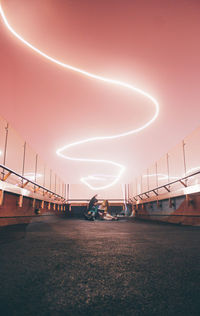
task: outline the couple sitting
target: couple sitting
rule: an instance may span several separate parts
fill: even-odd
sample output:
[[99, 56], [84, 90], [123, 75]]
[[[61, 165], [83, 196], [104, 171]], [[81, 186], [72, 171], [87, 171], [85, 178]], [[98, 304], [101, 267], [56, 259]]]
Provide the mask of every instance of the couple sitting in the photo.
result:
[[98, 195], [96, 195], [90, 200], [89, 205], [89, 206], [85, 215], [85, 218], [89, 220], [94, 220], [98, 218], [104, 220], [117, 220], [118, 218], [118, 217], [110, 215], [108, 212], [108, 206], [109, 208], [108, 200], [104, 200], [100, 206], [97, 205], [98, 201], [96, 197]]

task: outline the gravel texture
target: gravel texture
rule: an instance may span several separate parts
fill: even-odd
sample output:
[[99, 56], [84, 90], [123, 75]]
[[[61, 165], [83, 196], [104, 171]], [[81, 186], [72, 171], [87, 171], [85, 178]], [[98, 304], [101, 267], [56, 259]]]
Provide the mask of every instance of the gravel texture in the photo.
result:
[[200, 315], [200, 227], [186, 227], [130, 220], [124, 220], [109, 222], [99, 221], [91, 222], [78, 219], [62, 219], [55, 217], [50, 217], [41, 222], [1, 229], [0, 234], [0, 315], [32, 315], [36, 316], [41, 315], [129, 315], [156, 315], [163, 316], [168, 315], [185, 316]]

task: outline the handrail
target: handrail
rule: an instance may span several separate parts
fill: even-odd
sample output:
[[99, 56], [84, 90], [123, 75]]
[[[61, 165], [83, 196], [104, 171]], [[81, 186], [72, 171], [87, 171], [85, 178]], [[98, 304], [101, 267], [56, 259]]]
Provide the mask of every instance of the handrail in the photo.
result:
[[[78, 201], [76, 202], [80, 201], [79, 202], [83, 201], [88, 202], [91, 200], [89, 199], [68, 199], [68, 201]], [[118, 201], [121, 202], [119, 201], [124, 202], [124, 199], [108, 199], [108, 201]], [[106, 199], [98, 199], [98, 201], [103, 201]]]
[[[89, 199], [68, 199], [68, 200], [65, 198], [44, 187], [29, 179], [21, 175], [9, 168], [2, 164], [0, 164], [0, 168], [1, 168], [9, 172], [10, 173], [15, 175], [19, 177], [23, 180], [27, 181], [27, 183], [30, 183], [34, 185], [35, 186], [40, 187], [38, 188], [42, 189], [48, 193], [49, 193], [55, 196], [55, 197], [59, 197], [59, 198], [63, 199], [63, 202], [71, 202], [75, 201], [78, 202], [85, 201], [83, 202], [88, 202], [91, 200]], [[109, 201], [115, 201], [124, 202], [124, 199], [109, 199]], [[99, 201], [103, 201], [103, 199], [99, 199]]]
[[9, 168], [2, 164], [0, 164], [0, 168], [2, 168], [2, 169], [7, 171], [12, 174], [16, 175], [16, 176], [21, 178], [23, 180], [27, 181], [27, 184], [30, 183], [39, 188], [40, 189], [41, 189], [47, 192], [48, 193], [49, 193], [58, 198], [60, 198], [64, 201], [62, 202], [66, 201], [66, 198], [65, 198], [58, 194], [48, 189], [43, 186], [42, 186], [31, 180], [21, 175]]
[[138, 199], [137, 200], [138, 196], [142, 201], [144, 199], [140, 197], [143, 195], [146, 195], [146, 198], [149, 198], [148, 194], [152, 192], [157, 196], [160, 195], [155, 191], [157, 191], [162, 188], [164, 188], [167, 190], [165, 191], [171, 192], [169, 188], [169, 186], [173, 185], [174, 184], [179, 182], [185, 187], [187, 187], [187, 184], [183, 182], [185, 181], [183, 180], [186, 180], [191, 177], [196, 176], [194, 175], [200, 174], [200, 171], [198, 171], [194, 173], [179, 179], [168, 183], [163, 185], [150, 190], [136, 195], [136, 196], [133, 197], [133, 198], [137, 203]]

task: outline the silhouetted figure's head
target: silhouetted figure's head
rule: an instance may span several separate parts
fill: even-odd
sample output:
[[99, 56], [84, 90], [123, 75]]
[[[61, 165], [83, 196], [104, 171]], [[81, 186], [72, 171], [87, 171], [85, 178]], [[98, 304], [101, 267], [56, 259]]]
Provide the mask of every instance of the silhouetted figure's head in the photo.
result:
[[97, 197], [96, 199], [97, 193], [96, 195], [92, 197], [89, 203], [89, 209], [93, 207], [93, 206], [97, 204], [98, 200]]

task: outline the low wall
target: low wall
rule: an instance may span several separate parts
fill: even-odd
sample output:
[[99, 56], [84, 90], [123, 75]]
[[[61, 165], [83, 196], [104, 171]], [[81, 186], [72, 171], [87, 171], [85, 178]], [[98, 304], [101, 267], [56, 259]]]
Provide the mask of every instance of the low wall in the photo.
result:
[[170, 199], [159, 200], [153, 201], [146, 203], [142, 203], [135, 206], [135, 214], [136, 218], [140, 218], [148, 220], [153, 220], [171, 223], [187, 225], [200, 225], [200, 193], [190, 194], [190, 195], [174, 197]]
[[[33, 221], [40, 221], [42, 216], [51, 216], [60, 213], [61, 211], [51, 203], [50, 206], [48, 202], [26, 197], [23, 197], [23, 201], [24, 202], [20, 201], [20, 196], [16, 194], [8, 192], [4, 192], [2, 205], [0, 207], [0, 226], [12, 225], [29, 223]], [[20, 207], [20, 202], [22, 203]]]
[[[53, 201], [50, 205], [48, 201], [44, 201], [37, 199], [31, 197], [23, 196], [23, 201], [20, 206], [20, 195], [15, 193], [9, 192], [4, 191], [3, 198], [3, 202], [0, 208], [0, 227], [11, 225], [22, 224], [27, 224], [34, 221], [41, 221], [43, 216], [57, 216], [65, 218], [83, 218], [88, 205], [87, 203], [69, 205], [71, 204], [55, 204]], [[109, 210], [111, 214], [115, 215], [122, 212], [122, 205], [110, 205]]]

